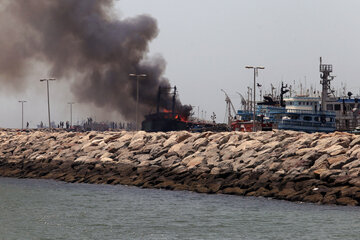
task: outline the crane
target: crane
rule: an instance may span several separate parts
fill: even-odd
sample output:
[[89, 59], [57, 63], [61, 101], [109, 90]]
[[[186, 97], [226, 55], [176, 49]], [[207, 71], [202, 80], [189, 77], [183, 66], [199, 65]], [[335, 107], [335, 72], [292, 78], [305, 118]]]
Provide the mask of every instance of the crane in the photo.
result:
[[236, 93], [240, 96], [241, 100], [241, 105], [243, 106], [243, 110], [245, 110], [246, 112], [247, 108], [247, 103], [245, 99], [242, 95], [241, 93], [237, 92]]
[[[225, 119], [227, 116], [228, 121], [228, 125], [230, 126], [232, 121], [234, 118], [236, 114], [236, 112], [231, 100], [226, 92], [222, 89], [221, 90], [223, 93], [224, 91], [225, 97], [226, 106]], [[232, 110], [234, 114], [234, 117], [232, 116], [231, 111]]]

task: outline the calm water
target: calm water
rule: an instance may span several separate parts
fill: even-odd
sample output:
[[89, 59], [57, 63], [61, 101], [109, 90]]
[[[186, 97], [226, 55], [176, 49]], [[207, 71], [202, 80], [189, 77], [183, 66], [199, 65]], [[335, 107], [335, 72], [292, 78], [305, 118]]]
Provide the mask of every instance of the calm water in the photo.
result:
[[0, 239], [8, 240], [15, 239], [147, 239], [360, 239], [360, 207], [321, 206], [312, 204], [304, 204], [260, 198], [251, 198], [222, 195], [209, 195], [178, 191], [153, 190], [122, 186], [75, 184], [44, 180], [0, 178]]

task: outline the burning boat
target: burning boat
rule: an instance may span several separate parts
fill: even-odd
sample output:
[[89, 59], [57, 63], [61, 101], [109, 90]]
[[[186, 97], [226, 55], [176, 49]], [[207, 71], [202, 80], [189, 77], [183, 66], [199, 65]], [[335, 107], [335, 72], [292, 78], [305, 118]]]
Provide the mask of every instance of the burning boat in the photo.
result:
[[142, 130], [149, 132], [156, 132], [161, 131], [165, 132], [172, 131], [178, 131], [185, 130], [193, 132], [197, 132], [212, 131], [216, 132], [225, 131], [229, 131], [228, 125], [224, 124], [215, 124], [215, 116], [212, 122], [206, 121], [200, 121], [200, 119], [194, 119], [190, 117], [192, 108], [191, 106], [178, 104], [176, 100], [176, 87], [175, 85], [172, 98], [171, 111], [166, 108], [159, 107], [165, 105], [161, 103], [161, 95], [165, 90], [169, 90], [169, 88], [163, 87], [159, 87], [157, 99], [157, 108], [156, 113], [149, 114], [145, 116], [145, 119], [142, 123]]
[[158, 113], [150, 114], [145, 116], [145, 120], [142, 123], [142, 130], [144, 130], [148, 132], [154, 132], [161, 131], [165, 132], [170, 131], [175, 131], [186, 130], [188, 129], [187, 122], [182, 120], [179, 116], [180, 115], [175, 115], [175, 117], [173, 112], [156, 112]]
[[161, 94], [164, 90], [168, 90], [172, 88], [159, 87], [157, 98], [157, 109], [156, 113], [150, 114], [145, 116], [145, 120], [142, 123], [142, 130], [149, 132], [154, 132], [161, 131], [165, 132], [170, 131], [175, 131], [186, 130], [189, 128], [187, 123], [188, 118], [190, 114], [191, 107], [186, 105], [181, 107], [181, 109], [177, 109], [176, 98], [176, 85], [173, 89], [173, 95], [172, 100], [171, 111], [165, 108], [160, 111]]

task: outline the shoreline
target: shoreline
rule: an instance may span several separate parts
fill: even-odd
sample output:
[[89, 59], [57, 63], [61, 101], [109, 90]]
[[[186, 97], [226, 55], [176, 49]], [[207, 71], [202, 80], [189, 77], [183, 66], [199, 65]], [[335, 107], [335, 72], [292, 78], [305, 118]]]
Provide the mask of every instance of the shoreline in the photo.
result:
[[59, 131], [21, 131], [2, 129], [0, 133], [0, 176], [7, 177], [51, 179], [68, 182], [130, 185], [147, 188], [156, 188], [172, 190], [185, 190], [213, 194], [217, 193], [247, 196], [261, 196], [294, 201], [357, 206], [360, 202], [360, 137], [352, 134], [335, 132], [327, 134], [321, 133], [308, 134], [290, 131], [277, 131], [252, 133], [230, 132], [215, 133], [211, 132], [199, 133], [179, 132], [159, 133], [133, 132], [87, 132], [83, 133]]

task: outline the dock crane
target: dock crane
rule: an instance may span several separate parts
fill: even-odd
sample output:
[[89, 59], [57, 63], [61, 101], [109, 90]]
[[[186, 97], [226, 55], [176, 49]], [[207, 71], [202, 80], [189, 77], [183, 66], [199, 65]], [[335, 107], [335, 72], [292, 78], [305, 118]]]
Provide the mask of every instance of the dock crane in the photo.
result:
[[[225, 97], [226, 106], [225, 119], [227, 118], [228, 120], [228, 125], [230, 126], [232, 122], [235, 118], [236, 114], [236, 111], [231, 100], [226, 92], [222, 89], [221, 90], [223, 93], [224, 91]], [[231, 110], [232, 110], [234, 114], [233, 116]]]
[[247, 107], [247, 102], [241, 93], [237, 92], [236, 93], [240, 96], [241, 100], [241, 105], [243, 106], [243, 110], [247, 111], [248, 110]]

